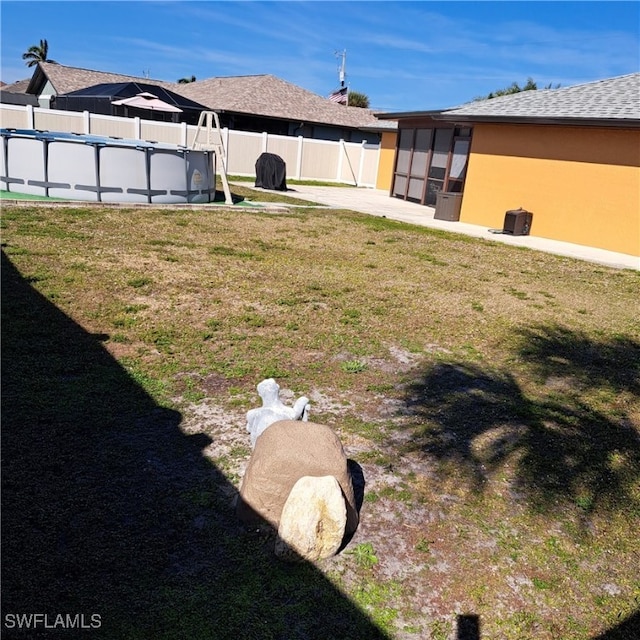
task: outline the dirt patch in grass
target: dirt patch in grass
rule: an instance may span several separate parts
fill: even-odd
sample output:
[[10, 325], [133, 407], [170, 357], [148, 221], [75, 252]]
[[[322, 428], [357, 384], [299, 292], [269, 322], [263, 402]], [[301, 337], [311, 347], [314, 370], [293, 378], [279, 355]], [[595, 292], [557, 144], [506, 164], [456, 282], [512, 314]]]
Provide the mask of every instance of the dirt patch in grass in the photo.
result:
[[[481, 638], [597, 638], [608, 629], [636, 624], [639, 597], [637, 532], [640, 526], [640, 340], [638, 274], [342, 211], [304, 208], [283, 214], [252, 211], [54, 207], [3, 207], [3, 367], [4, 567], [7, 610], [103, 610], [103, 637], [327, 638], [317, 627], [318, 603], [325, 603], [331, 637], [458, 638], [460, 629], [480, 626]], [[269, 534], [242, 531], [230, 507], [250, 454], [244, 413], [260, 403], [254, 386], [266, 376], [278, 379], [286, 402], [302, 394], [311, 398], [311, 419], [335, 427], [362, 478], [361, 525], [340, 555], [312, 566], [285, 569], [273, 561]]]

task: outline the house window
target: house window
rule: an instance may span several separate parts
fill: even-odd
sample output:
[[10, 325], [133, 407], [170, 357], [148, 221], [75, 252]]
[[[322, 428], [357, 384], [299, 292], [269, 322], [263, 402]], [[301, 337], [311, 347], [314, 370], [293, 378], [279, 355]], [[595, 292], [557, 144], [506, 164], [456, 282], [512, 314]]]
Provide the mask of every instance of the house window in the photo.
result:
[[462, 192], [470, 145], [471, 130], [467, 128], [446, 127], [420, 128], [400, 128], [392, 192], [392, 196], [426, 205], [435, 206], [438, 192], [445, 191]]

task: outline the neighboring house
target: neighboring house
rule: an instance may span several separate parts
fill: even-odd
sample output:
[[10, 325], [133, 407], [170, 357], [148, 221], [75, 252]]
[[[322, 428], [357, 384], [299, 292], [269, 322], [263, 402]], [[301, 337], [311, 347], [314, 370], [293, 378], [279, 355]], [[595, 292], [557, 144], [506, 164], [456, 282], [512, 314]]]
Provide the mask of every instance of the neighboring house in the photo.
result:
[[396, 131], [396, 126], [391, 127], [377, 119], [372, 110], [340, 105], [318, 95], [271, 75], [250, 75], [248, 76], [218, 77], [181, 85], [179, 91], [183, 95], [206, 105], [209, 109], [219, 111], [222, 125], [232, 129], [286, 135], [302, 136], [322, 139], [358, 142], [364, 139], [376, 144], [382, 131]]
[[521, 208], [533, 213], [531, 235], [640, 256], [640, 73], [623, 76], [565, 88], [527, 91], [488, 100], [475, 101], [459, 107], [440, 111], [420, 111], [379, 114], [379, 118], [396, 120], [399, 125], [397, 149], [390, 192], [392, 196], [432, 206], [437, 205], [439, 191], [461, 193], [460, 221], [499, 230], [503, 228], [506, 211]]
[[128, 76], [41, 62], [36, 65], [32, 78], [25, 88], [24, 81], [3, 88], [3, 92], [20, 92], [36, 96], [41, 107], [64, 108], [62, 97], [73, 95], [99, 85], [132, 82], [158, 86], [182, 96], [211, 110], [219, 111], [222, 126], [231, 129], [324, 139], [357, 142], [364, 140], [378, 144], [384, 131], [394, 135], [398, 125], [394, 122], [381, 122], [371, 110], [339, 105], [327, 99], [271, 75], [240, 76], [215, 78], [184, 84]]
[[111, 83], [141, 82], [166, 88], [171, 90], [175, 84], [156, 80], [72, 67], [54, 63], [48, 63], [39, 62], [34, 68], [33, 74], [29, 80], [23, 80], [3, 88], [7, 92], [32, 94], [37, 97], [40, 108], [56, 108], [55, 100], [58, 95], [64, 95], [97, 85]]

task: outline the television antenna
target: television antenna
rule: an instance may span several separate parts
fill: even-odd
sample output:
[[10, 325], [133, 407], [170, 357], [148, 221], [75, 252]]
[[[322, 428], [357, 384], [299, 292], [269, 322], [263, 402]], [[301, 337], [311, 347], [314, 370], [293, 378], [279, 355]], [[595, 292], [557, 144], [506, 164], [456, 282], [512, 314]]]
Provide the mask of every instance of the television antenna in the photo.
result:
[[334, 53], [336, 57], [341, 59], [341, 63], [339, 69], [339, 75], [340, 87], [345, 87], [345, 81], [346, 73], [345, 69], [346, 65], [346, 49], [341, 52], [335, 51]]

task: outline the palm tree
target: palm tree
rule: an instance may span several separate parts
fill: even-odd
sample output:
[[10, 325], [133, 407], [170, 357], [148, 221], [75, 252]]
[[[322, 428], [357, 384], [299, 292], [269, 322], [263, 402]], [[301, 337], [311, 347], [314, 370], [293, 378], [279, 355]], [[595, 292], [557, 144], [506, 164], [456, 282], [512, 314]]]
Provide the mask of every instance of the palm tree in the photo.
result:
[[180, 84], [184, 84], [191, 83], [196, 81], [196, 76], [194, 75], [193, 74], [190, 78], [186, 77], [182, 78], [177, 81]]
[[354, 91], [350, 91], [348, 94], [348, 106], [358, 107], [365, 108], [369, 108], [369, 97], [365, 94], [360, 92]]
[[38, 62], [47, 62], [57, 64], [56, 61], [48, 58], [48, 43], [46, 39], [40, 39], [40, 45], [32, 45], [21, 57], [29, 62], [24, 63], [29, 67], [35, 66]]

